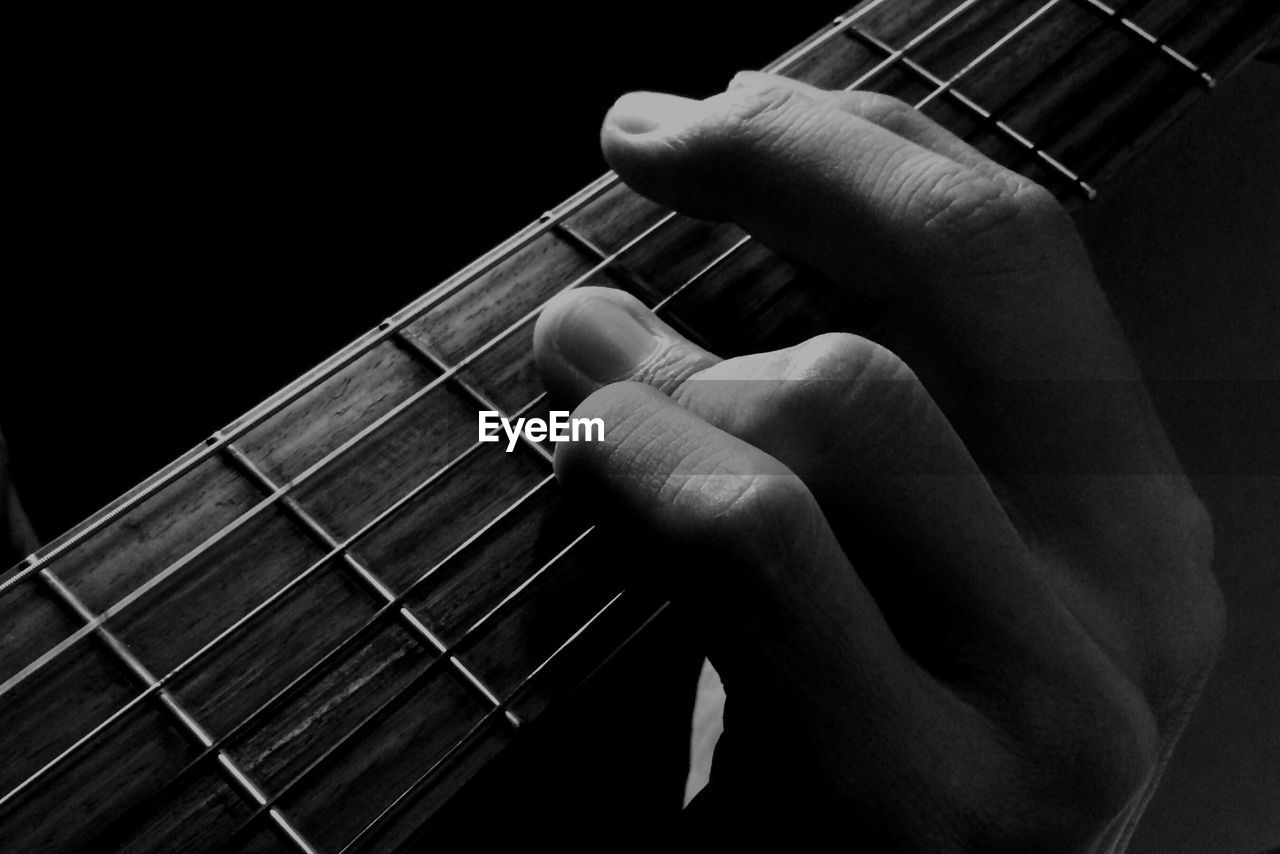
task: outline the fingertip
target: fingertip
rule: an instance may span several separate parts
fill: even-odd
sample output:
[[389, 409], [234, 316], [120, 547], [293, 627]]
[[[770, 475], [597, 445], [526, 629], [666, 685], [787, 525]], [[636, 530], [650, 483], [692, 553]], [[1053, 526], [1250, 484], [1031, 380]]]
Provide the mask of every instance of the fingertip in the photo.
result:
[[635, 297], [617, 288], [585, 287], [563, 293], [551, 301], [540, 314], [534, 330], [535, 362], [548, 389], [560, 400], [575, 404], [601, 386], [624, 380], [640, 380], [666, 393], [692, 375], [720, 360], [688, 340]]
[[606, 131], [616, 133], [620, 139], [633, 141], [637, 139], [673, 132], [696, 121], [704, 111], [703, 102], [670, 94], [646, 91], [638, 91], [625, 94], [618, 99], [606, 115], [604, 125]]
[[632, 377], [659, 345], [662, 332], [656, 317], [636, 298], [618, 289], [602, 287], [584, 287], [560, 293], [541, 311], [534, 330], [535, 361], [548, 389], [560, 399], [575, 402], [581, 400], [601, 385]]

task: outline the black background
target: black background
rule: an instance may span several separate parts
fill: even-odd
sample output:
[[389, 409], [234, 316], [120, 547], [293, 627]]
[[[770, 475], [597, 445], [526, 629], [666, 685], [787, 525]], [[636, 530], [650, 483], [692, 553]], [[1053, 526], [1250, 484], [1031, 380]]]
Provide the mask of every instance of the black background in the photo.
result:
[[766, 19], [741, 4], [658, 1], [637, 6], [467, 5], [444, 13], [369, 9], [241, 11], [220, 7], [143, 12], [61, 11], [14, 23], [9, 35], [17, 47], [9, 122], [10, 247], [4, 285], [0, 424], [9, 440], [15, 478], [41, 538], [54, 537], [604, 171], [597, 145], [598, 123], [614, 97], [636, 87], [705, 95], [724, 87], [734, 70], [764, 65], [851, 4], [810, 0], [774, 9]]

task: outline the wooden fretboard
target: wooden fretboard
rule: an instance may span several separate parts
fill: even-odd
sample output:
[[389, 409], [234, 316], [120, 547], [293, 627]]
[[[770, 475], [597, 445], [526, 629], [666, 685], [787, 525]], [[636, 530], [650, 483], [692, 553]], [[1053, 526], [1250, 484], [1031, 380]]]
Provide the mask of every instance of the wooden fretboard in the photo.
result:
[[[476, 442], [477, 409], [541, 415], [550, 408], [533, 366], [530, 337], [539, 306], [564, 288], [597, 283], [627, 289], [724, 354], [782, 346], [844, 323], [828, 284], [796, 269], [730, 225], [696, 221], [658, 208], [606, 175], [7, 574], [0, 586], [0, 847], [6, 850], [387, 850], [403, 843], [464, 783], [647, 624], [661, 605], [625, 587], [589, 522], [562, 504], [546, 447], [526, 442], [513, 453]], [[1278, 32], [1280, 8], [1273, 0], [1129, 0], [1114, 8], [1098, 0], [871, 0], [837, 19], [774, 65], [784, 73], [829, 88], [853, 86], [886, 92], [920, 108], [993, 157], [1045, 184], [1070, 206], [1084, 201], [1192, 102]]]

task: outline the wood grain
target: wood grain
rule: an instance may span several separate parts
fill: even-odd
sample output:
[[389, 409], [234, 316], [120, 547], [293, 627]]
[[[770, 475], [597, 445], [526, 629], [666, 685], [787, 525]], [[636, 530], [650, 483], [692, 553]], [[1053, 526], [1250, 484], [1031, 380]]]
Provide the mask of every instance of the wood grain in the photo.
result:
[[[551, 295], [576, 282], [625, 288], [651, 304], [676, 293], [664, 313], [725, 354], [786, 344], [851, 321], [833, 288], [754, 243], [731, 252], [744, 235], [735, 227], [675, 216], [615, 185], [561, 218], [533, 226], [360, 341], [336, 362], [268, 407], [271, 416], [232, 423], [229, 443], [195, 448], [169, 483], [123, 513], [106, 509], [94, 533], [73, 532], [38, 553], [40, 570], [60, 579], [90, 614], [102, 614], [144, 583], [154, 586], [101, 626], [163, 684], [165, 694], [215, 742], [206, 746], [174, 713], [145, 682], [32, 573], [0, 593], [0, 680], [10, 680], [43, 655], [50, 660], [0, 697], [0, 794], [22, 784], [84, 737], [88, 743], [0, 805], [0, 838], [10, 850], [212, 850], [229, 841], [245, 850], [298, 850], [279, 829], [286, 822], [317, 850], [337, 850], [351, 842], [382, 851], [404, 843], [465, 782], [520, 736], [510, 720], [534, 721], [605, 660], [658, 606], [627, 587], [601, 536], [560, 498], [544, 453], [528, 445], [509, 455], [492, 445], [475, 450], [475, 412], [488, 401], [509, 412], [547, 407], [531, 358], [532, 315]], [[1080, 186], [971, 107], [975, 103], [1086, 181], [1104, 182], [1205, 88], [1198, 77], [1085, 2], [1063, 2], [924, 109], [997, 160], [1027, 172], [1074, 206], [1084, 198]], [[1212, 74], [1225, 74], [1277, 28], [1275, 3], [1131, 0], [1120, 9]], [[886, 3], [842, 34], [823, 29], [788, 73], [826, 87], [847, 86], [956, 3]], [[977, 5], [867, 85], [915, 103], [1044, 3], [1004, 0]], [[268, 803], [247, 796], [234, 774], [243, 774]], [[359, 537], [342, 555], [333, 545]]]

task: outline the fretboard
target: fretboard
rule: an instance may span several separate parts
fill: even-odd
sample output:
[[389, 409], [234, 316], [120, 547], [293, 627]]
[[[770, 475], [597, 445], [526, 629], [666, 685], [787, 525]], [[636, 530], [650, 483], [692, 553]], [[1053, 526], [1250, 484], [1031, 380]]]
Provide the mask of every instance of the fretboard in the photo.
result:
[[[540, 306], [563, 289], [589, 284], [625, 288], [722, 354], [782, 346], [845, 323], [829, 284], [792, 266], [730, 224], [701, 222], [661, 209], [607, 175], [559, 206], [10, 572], [0, 587], [0, 840], [8, 850], [201, 850], [227, 844], [255, 850], [386, 850], [404, 842], [467, 781], [646, 626], [663, 605], [636, 591], [609, 564], [602, 534], [560, 498], [548, 447], [526, 441], [512, 453], [476, 442], [477, 409], [540, 415], [550, 408], [531, 359], [531, 333]], [[1097, 0], [873, 0], [855, 7], [778, 61], [773, 69], [824, 87], [873, 88], [914, 104], [995, 159], [1040, 181], [1070, 206], [1082, 204], [1163, 128], [1278, 31], [1280, 8], [1271, 0], [1128, 0], [1115, 8]]]

